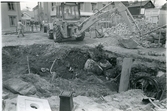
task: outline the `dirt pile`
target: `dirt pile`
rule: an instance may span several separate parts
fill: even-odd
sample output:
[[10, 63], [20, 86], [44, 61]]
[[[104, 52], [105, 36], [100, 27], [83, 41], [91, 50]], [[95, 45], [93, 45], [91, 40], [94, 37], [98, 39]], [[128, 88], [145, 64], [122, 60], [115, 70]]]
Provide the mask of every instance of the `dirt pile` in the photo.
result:
[[[7, 81], [9, 79], [14, 77], [21, 78], [24, 82], [31, 83], [34, 85], [37, 90], [37, 91], [36, 95], [40, 97], [43, 97], [41, 96], [47, 97], [53, 95], [58, 95], [61, 91], [65, 90], [69, 91], [73, 91], [75, 96], [79, 95], [86, 96], [100, 97], [99, 96], [103, 95], [103, 96], [111, 94], [112, 92], [105, 84], [101, 79], [92, 73], [84, 70], [84, 66], [87, 59], [90, 58], [89, 49], [90, 48], [73, 48], [67, 47], [55, 48], [54, 46], [48, 45], [31, 45], [33, 46], [25, 47], [20, 47], [22, 46], [14, 47], [4, 47], [3, 50], [3, 81]], [[51, 79], [53, 75], [47, 70], [43, 71], [42, 69], [50, 69], [51, 66], [54, 60], [56, 60], [54, 66], [53, 64], [52, 72], [56, 72], [56, 75], [53, 80], [52, 82]], [[30, 71], [33, 74], [28, 74], [27, 57], [28, 55], [29, 59]], [[9, 58], [11, 58], [12, 62], [8, 63]], [[102, 78], [106, 78], [104, 77], [102, 76]], [[17, 85], [19, 86], [19, 82]]]
[[[60, 46], [62, 47], [56, 47], [52, 45], [39, 45], [35, 44], [37, 45], [28, 46], [4, 47], [2, 51], [3, 73], [3, 81], [4, 83], [10, 79], [11, 83], [14, 78], [19, 78], [25, 85], [29, 84], [36, 89], [36, 93], [33, 96], [41, 98], [51, 98], [51, 101], [58, 101], [56, 100], [52, 100], [52, 97], [56, 97], [63, 91], [69, 91], [73, 92], [74, 97], [87, 96], [86, 98], [90, 99], [95, 98], [92, 105], [85, 104], [91, 107], [87, 108], [81, 105], [75, 108], [81, 109], [80, 108], [87, 110], [93, 108], [100, 110], [114, 109], [125, 110], [138, 108], [138, 109], [145, 110], [145, 106], [143, 109], [139, 106], [139, 107], [136, 106], [140, 105], [139, 100], [135, 103], [135, 100], [140, 98], [144, 96], [138, 96], [137, 93], [139, 91], [134, 91], [125, 92], [121, 97], [122, 93], [116, 95], [118, 87], [119, 79], [118, 75], [121, 73], [121, 62], [122, 58], [110, 57], [106, 54], [104, 50], [102, 45], [99, 45], [95, 48], [84, 47], [80, 48], [68, 47]], [[101, 74], [97, 75], [91, 71], [85, 71], [84, 68], [86, 61], [91, 59], [99, 65], [103, 70]], [[137, 65], [132, 71], [134, 74], [140, 72], [140, 70], [155, 74], [157, 73], [155, 69], [151, 69], [144, 67], [142, 67], [142, 64], [140, 69]], [[4, 93], [10, 94], [5, 99], [10, 98], [14, 98], [18, 95], [7, 89], [4, 86], [3, 88]], [[15, 82], [15, 86], [17, 86], [19, 90], [20, 93], [20, 88], [21, 86], [19, 82]], [[50, 69], [53, 63], [52, 72], [55, 72], [55, 77], [50, 73]], [[51, 107], [56, 109], [58, 105], [57, 104], [59, 102], [55, 102], [56, 106], [53, 103]], [[28, 74], [28, 69], [27, 62], [30, 66], [30, 74]], [[122, 101], [122, 99], [130, 100], [130, 102]], [[75, 103], [77, 104], [80, 102], [76, 99]], [[117, 103], [109, 103], [114, 100]], [[103, 103], [103, 106], [99, 108], [99, 107], [101, 103]], [[27, 61], [27, 57], [30, 59]], [[47, 68], [49, 70], [43, 70]], [[54, 59], [55, 63], [53, 64]], [[7, 60], [11, 60], [10, 62]], [[90, 103], [90, 101], [87, 102]]]
[[[110, 110], [115, 111], [153, 111], [154, 107], [151, 103], [145, 104], [142, 101], [143, 98], [146, 98], [141, 90], [128, 90], [130, 91], [114, 94], [97, 98], [95, 97], [91, 97], [81, 96], [73, 97], [74, 105], [74, 110], [77, 111], [112, 111]], [[44, 99], [47, 99], [52, 110], [52, 111], [56, 111], [59, 109], [60, 103], [60, 98], [57, 96], [52, 96]], [[8, 99], [4, 100], [5, 106], [5, 111], [7, 110], [10, 111], [16, 111], [16, 104], [17, 106], [16, 98], [12, 98], [14, 99]], [[154, 103], [158, 105], [161, 108], [165, 110], [166, 108], [166, 99], [163, 100], [158, 102], [159, 101], [154, 101]]]
[[[124, 18], [120, 16], [122, 15], [116, 14], [115, 14], [114, 18], [113, 16], [109, 18], [107, 16], [107, 22], [102, 20], [103, 21], [100, 21], [96, 27], [101, 27], [98, 29], [103, 31], [99, 31], [104, 33], [104, 37], [112, 37], [116, 35], [121, 36], [124, 38], [128, 38], [132, 37], [142, 46], [147, 48], [158, 47], [164, 47], [162, 46], [166, 43], [163, 41], [166, 41], [166, 33], [165, 29], [160, 29], [162, 33], [160, 35], [160, 31], [158, 30], [144, 36], [140, 37], [139, 31], [140, 31], [141, 35], [151, 31], [159, 26], [156, 24], [147, 22], [145, 19], [135, 19], [134, 18], [135, 22], [139, 28], [139, 30], [138, 29], [134, 23], [131, 30], [127, 23], [125, 23]], [[160, 37], [160, 44], [159, 41], [159, 35]], [[132, 33], [132, 30], [134, 30], [134, 33]], [[106, 19], [105, 17], [104, 19]]]

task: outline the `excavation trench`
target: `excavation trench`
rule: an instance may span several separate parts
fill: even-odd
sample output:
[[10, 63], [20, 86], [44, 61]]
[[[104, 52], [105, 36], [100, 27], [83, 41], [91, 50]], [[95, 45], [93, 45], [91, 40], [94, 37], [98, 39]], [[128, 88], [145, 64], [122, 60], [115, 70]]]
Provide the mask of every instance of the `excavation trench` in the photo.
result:
[[[111, 53], [107, 53], [103, 50], [101, 44], [95, 48], [85, 47], [69, 47], [63, 46], [57, 47], [50, 45], [32, 45], [30, 46], [17, 46], [3, 47], [2, 52], [2, 58], [3, 80], [3, 92], [9, 93], [9, 98], [13, 98], [20, 94], [28, 96], [34, 95], [41, 98], [41, 97], [46, 98], [54, 96], [58, 96], [62, 91], [69, 91], [73, 92], [74, 97], [81, 96], [94, 97], [98, 98], [103, 97], [110, 95], [116, 94], [118, 90], [119, 84], [119, 80], [122, 67], [122, 63], [123, 57], [118, 57]], [[156, 62], [145, 62], [139, 59], [135, 59], [135, 60], [132, 66], [131, 75], [130, 79], [135, 79], [143, 75], [147, 76], [151, 76], [160, 82], [160, 87], [164, 88], [166, 83], [165, 80], [166, 76], [165, 74], [160, 77], [156, 77], [160, 71], [165, 73], [166, 70], [159, 68], [159, 65], [157, 66]], [[34, 90], [28, 90], [28, 93], [24, 91], [21, 92], [21, 89], [15, 91], [5, 83], [14, 79], [19, 79], [25, 83], [30, 84], [34, 86]], [[94, 70], [85, 70], [85, 63], [89, 60], [91, 60], [98, 64], [103, 64], [103, 69], [100, 74], [98, 68], [90, 65]], [[18, 86], [21, 84], [17, 83], [15, 84]], [[106, 67], [106, 63], [109, 64]], [[128, 88], [132, 90], [132, 87]], [[161, 97], [165, 99], [165, 96]]]

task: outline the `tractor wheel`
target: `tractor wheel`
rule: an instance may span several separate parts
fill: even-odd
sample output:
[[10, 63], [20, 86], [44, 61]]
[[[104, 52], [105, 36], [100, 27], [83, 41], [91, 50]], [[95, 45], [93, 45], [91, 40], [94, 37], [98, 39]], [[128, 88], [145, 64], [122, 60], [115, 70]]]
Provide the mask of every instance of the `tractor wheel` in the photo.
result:
[[75, 39], [78, 41], [83, 41], [85, 37], [85, 33], [84, 31], [81, 35], [82, 36]]
[[55, 42], [61, 42], [63, 38], [62, 39], [62, 34], [60, 30], [60, 26], [56, 25], [55, 28], [53, 35], [54, 41]]
[[53, 33], [50, 33], [49, 29], [47, 32], [48, 36], [48, 39], [53, 39]]

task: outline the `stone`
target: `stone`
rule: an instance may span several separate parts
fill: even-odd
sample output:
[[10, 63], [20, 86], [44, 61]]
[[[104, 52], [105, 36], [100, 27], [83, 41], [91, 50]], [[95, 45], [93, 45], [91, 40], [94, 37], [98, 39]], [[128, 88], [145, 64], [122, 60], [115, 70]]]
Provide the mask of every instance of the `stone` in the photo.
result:
[[126, 111], [133, 111], [132, 108], [127, 108]]
[[48, 101], [49, 100], [43, 99], [41, 99], [32, 97], [22, 96], [18, 95], [17, 100], [17, 111], [51, 111]]
[[12, 98], [14, 99], [8, 99], [3, 101], [4, 105], [3, 106], [3, 111], [17, 111], [16, 108], [16, 100], [17, 102], [16, 98]]
[[99, 65], [104, 69], [108, 69], [112, 67], [112, 65], [108, 60], [104, 60], [104, 61], [99, 62]]
[[92, 72], [98, 75], [101, 75], [103, 71], [103, 70], [98, 64], [98, 63], [91, 59], [88, 59], [85, 64], [84, 69], [87, 71]]
[[132, 49], [136, 49], [138, 47], [138, 43], [134, 40], [131, 38], [125, 39], [127, 38], [123, 38], [119, 40], [119, 43], [125, 47], [125, 48]]
[[158, 40], [160, 36], [160, 40], [161, 39], [165, 38], [161, 35], [154, 33], [151, 34], [151, 35], [154, 39]]
[[150, 36], [146, 38], [148, 40], [146, 41], [154, 42], [154, 38], [151, 36]]
[[26, 74], [22, 76], [22, 79], [25, 81], [33, 84], [39, 93], [40, 93], [44, 96], [48, 96], [52, 93], [51, 92], [53, 89], [52, 85], [47, 81], [39, 76], [40, 75], [34, 74], [30, 73], [32, 74]]
[[119, 102], [119, 99], [117, 98], [113, 98], [113, 100]]
[[7, 93], [3, 93], [2, 95], [2, 99], [7, 99], [9, 96], [9, 94]]
[[161, 71], [158, 71], [156, 77], [160, 77], [166, 74], [164, 73], [166, 72]]
[[36, 89], [32, 84], [22, 81], [21, 78], [10, 78], [12, 79], [7, 79], [9, 80], [5, 81], [3, 85], [4, 85], [4, 87], [12, 92], [17, 94], [28, 95], [32, 95], [36, 93]]
[[116, 68], [112, 68], [114, 69], [109, 69], [104, 72], [104, 75], [107, 77], [111, 78], [115, 78], [116, 74]]

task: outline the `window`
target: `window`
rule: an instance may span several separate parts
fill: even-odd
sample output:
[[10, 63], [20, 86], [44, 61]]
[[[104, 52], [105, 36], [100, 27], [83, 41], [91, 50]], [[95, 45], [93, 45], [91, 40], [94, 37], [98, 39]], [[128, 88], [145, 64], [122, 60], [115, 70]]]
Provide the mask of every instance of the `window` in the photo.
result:
[[9, 20], [10, 26], [16, 26], [16, 16], [9, 16]]
[[107, 4], [103, 4], [103, 7], [107, 6], [105, 5]]
[[14, 10], [14, 3], [10, 2], [8, 4], [8, 9], [10, 10]]
[[96, 3], [91, 3], [92, 5], [92, 11], [96, 9]]
[[83, 7], [84, 3], [80, 3], [80, 10], [83, 10]]
[[52, 11], [54, 11], [54, 3], [52, 1]]
[[79, 11], [77, 6], [73, 5], [65, 5], [64, 8], [64, 19], [79, 19], [80, 15], [79, 17]]

